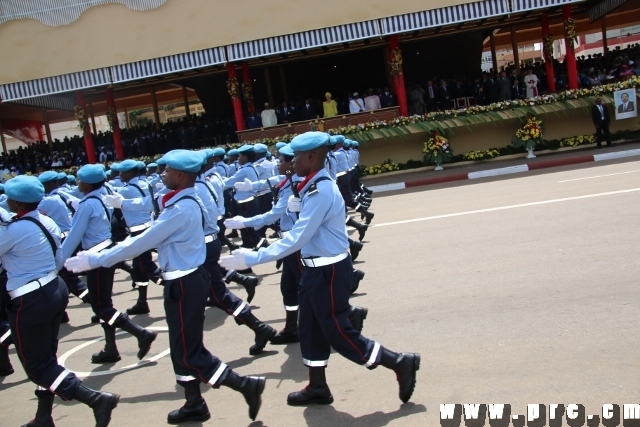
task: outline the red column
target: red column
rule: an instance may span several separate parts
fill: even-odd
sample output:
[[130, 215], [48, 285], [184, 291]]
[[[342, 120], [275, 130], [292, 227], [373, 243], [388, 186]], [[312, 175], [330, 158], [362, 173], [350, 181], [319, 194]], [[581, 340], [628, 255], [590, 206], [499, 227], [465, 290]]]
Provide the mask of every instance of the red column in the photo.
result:
[[[403, 116], [408, 116], [409, 113], [408, 110], [404, 77], [402, 70], [400, 73], [393, 76], [395, 89], [399, 107], [400, 115]], [[389, 39], [388, 45], [389, 55], [389, 59], [391, 59], [393, 50], [397, 48], [399, 49], [398, 35], [391, 35]]]
[[[565, 33], [565, 39], [566, 51], [565, 62], [567, 70], [567, 75], [568, 85], [569, 89], [578, 89], [578, 75], [576, 62], [575, 53], [574, 49], [567, 38]], [[571, 5], [563, 5], [562, 9], [563, 13], [563, 20], [565, 21], [571, 17]]]
[[94, 148], [93, 137], [90, 128], [89, 121], [87, 115], [87, 110], [84, 98], [82, 91], [78, 90], [76, 93], [76, 104], [82, 107], [84, 112], [85, 120], [85, 125], [83, 131], [84, 138], [85, 142], [85, 148], [87, 156], [88, 162], [92, 164], [96, 163], [95, 149]]
[[251, 93], [251, 99], [247, 100], [246, 101], [247, 108], [248, 112], [253, 114], [255, 111], [255, 106], [253, 96], [252, 80], [251, 79], [249, 65], [248, 63], [244, 62], [242, 65], [243, 78], [243, 82], [249, 89]]
[[[242, 106], [240, 98], [241, 94], [239, 93], [234, 99], [232, 96], [232, 102], [236, 121], [236, 125], [237, 131], [245, 130], [244, 121]], [[229, 62], [227, 63], [228, 77], [229, 80], [236, 79], [236, 69], [235, 64]], [[238, 86], [238, 92], [240, 89]]]
[[[544, 56], [545, 64], [545, 68], [547, 79], [547, 84], [548, 92], [555, 92], [555, 80], [554, 69], [553, 56], [549, 57]], [[541, 25], [543, 40], [543, 48], [545, 44], [545, 38], [550, 34], [548, 14], [546, 12], [542, 14], [541, 21]], [[544, 53], [544, 47], [543, 50]]]
[[106, 94], [107, 106], [113, 109], [114, 115], [113, 130], [112, 128], [115, 149], [116, 153], [116, 157], [119, 161], [124, 159], [124, 152], [122, 144], [121, 131], [119, 124], [118, 119], [115, 101], [113, 95], [112, 88], [108, 87], [106, 90]]

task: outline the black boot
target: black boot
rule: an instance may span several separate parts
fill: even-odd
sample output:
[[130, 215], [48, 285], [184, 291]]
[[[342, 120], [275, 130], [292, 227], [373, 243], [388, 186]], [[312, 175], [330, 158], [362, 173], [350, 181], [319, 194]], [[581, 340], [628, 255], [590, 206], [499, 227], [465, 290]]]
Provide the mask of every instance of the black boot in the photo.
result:
[[65, 311], [64, 311], [61, 317], [60, 323], [62, 324], [66, 324], [69, 323], [69, 319], [70, 320], [67, 312]]
[[90, 320], [90, 321], [92, 324], [96, 324], [100, 322], [100, 319], [98, 315], [93, 315]]
[[355, 240], [349, 239], [350, 249], [350, 250], [352, 261], [355, 261], [359, 255], [359, 254], [363, 247], [363, 243], [354, 241]]
[[365, 274], [366, 273], [360, 270], [354, 269], [352, 282], [351, 293], [351, 294], [355, 293], [359, 286], [360, 281], [364, 278]]
[[8, 347], [5, 345], [0, 345], [0, 377], [8, 376], [14, 373], [14, 370], [10, 361], [8, 353]]
[[362, 184], [361, 183], [361, 188], [367, 195], [371, 196], [373, 193], [373, 191], [369, 189], [365, 186]]
[[136, 303], [133, 307], [127, 309], [126, 311], [128, 315], [147, 314], [151, 311], [150, 310], [147, 301], [147, 294], [148, 286], [138, 286], [138, 299]]
[[105, 348], [98, 353], [93, 354], [91, 358], [91, 362], [95, 364], [114, 363], [121, 360], [116, 344], [116, 330], [115, 326], [110, 326], [105, 323], [102, 326], [105, 336]]
[[238, 238], [239, 236], [237, 230], [233, 229], [231, 233], [226, 236], [228, 238]]
[[357, 306], [351, 306], [351, 311], [349, 315], [349, 320], [353, 327], [355, 329], [359, 332], [361, 332], [363, 328], [363, 324], [365, 319], [367, 318], [368, 310], [369, 309]]
[[113, 410], [117, 405], [121, 395], [98, 391], [87, 388], [84, 384], [80, 383], [73, 397], [75, 399], [87, 405], [93, 409], [94, 417], [96, 421], [96, 427], [107, 427], [111, 419], [111, 414]]
[[368, 228], [368, 225], [364, 224], [362, 224], [354, 220], [353, 218], [349, 217], [348, 222], [347, 220], [346, 225], [353, 227], [357, 229], [359, 234], [359, 240], [362, 241]]
[[251, 420], [255, 420], [259, 411], [262, 402], [261, 399], [261, 395], [264, 391], [266, 379], [262, 376], [241, 376], [230, 369], [226, 377], [220, 384], [239, 392], [244, 396], [245, 400], [249, 406], [249, 416]]
[[365, 221], [366, 225], [369, 225], [371, 222], [375, 214], [366, 210], [364, 211]]
[[211, 416], [206, 403], [201, 394], [199, 381], [193, 381], [184, 386], [185, 396], [186, 402], [182, 407], [169, 413], [167, 419], [167, 424], [178, 424], [189, 421], [204, 421], [209, 420]]
[[276, 268], [278, 271], [281, 267], [283, 263], [283, 259], [281, 258], [276, 261]]
[[246, 276], [235, 271], [230, 271], [225, 278], [225, 281], [227, 284], [233, 281], [243, 286], [247, 292], [247, 302], [250, 303], [253, 299], [255, 295], [255, 289], [259, 283], [259, 278], [252, 276]]
[[309, 383], [306, 387], [299, 391], [288, 394], [287, 403], [292, 406], [301, 406], [309, 404], [331, 404], [334, 400], [330, 390], [326, 382], [325, 371], [326, 367], [309, 367]]
[[33, 419], [28, 423], [21, 427], [55, 427], [55, 425], [52, 416], [52, 411], [55, 395], [55, 394], [47, 390], [37, 390], [35, 393], [38, 399], [37, 411], [34, 419]]
[[125, 315], [121, 315], [115, 322], [116, 326], [129, 333], [137, 338], [139, 350], [137, 354], [138, 359], [143, 359], [150, 349], [151, 345], [157, 336], [157, 332], [152, 331], [145, 329], [133, 322]]
[[271, 344], [277, 345], [290, 343], [294, 343], [299, 342], [298, 329], [298, 310], [293, 310], [291, 311], [286, 311], [286, 320], [285, 327], [274, 336], [271, 340]]
[[118, 263], [116, 266], [117, 269], [120, 269], [124, 271], [131, 276], [133, 275], [134, 270], [132, 266], [126, 262], [123, 261], [123, 262]]
[[265, 324], [254, 316], [252, 313], [249, 313], [246, 323], [249, 328], [254, 331], [255, 335], [255, 343], [250, 348], [250, 355], [256, 355], [262, 352], [267, 343], [276, 335], [277, 331], [273, 328]]
[[416, 381], [416, 373], [420, 366], [420, 355], [417, 353], [395, 353], [383, 347], [382, 346], [380, 365], [392, 370], [396, 373], [399, 386], [399, 394], [400, 400], [404, 403], [408, 402], [414, 390]]

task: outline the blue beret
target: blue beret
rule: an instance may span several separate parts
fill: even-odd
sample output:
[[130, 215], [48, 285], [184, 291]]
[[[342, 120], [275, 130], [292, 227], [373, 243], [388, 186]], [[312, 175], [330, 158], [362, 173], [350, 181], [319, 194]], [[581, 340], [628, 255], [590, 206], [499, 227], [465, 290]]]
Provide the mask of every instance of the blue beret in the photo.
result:
[[57, 174], [57, 179], [60, 180], [66, 180], [66, 174], [61, 172]]
[[170, 151], [157, 161], [160, 164], [164, 164], [173, 169], [180, 171], [195, 173], [199, 172], [203, 163], [203, 155], [198, 152], [180, 149]]
[[58, 180], [58, 173], [54, 171], [48, 171], [44, 172], [38, 176], [38, 180], [42, 183], [50, 182], [51, 181]]
[[213, 149], [202, 149], [197, 152], [206, 160], [213, 157]]
[[110, 169], [110, 170], [105, 171], [105, 175], [108, 177], [112, 177], [111, 176], [114, 171]]
[[137, 169], [141, 170], [145, 170], [146, 168], [146, 164], [142, 161], [137, 161]]
[[265, 144], [259, 143], [254, 145], [254, 151], [257, 153], [266, 153], [268, 152], [268, 148]]
[[334, 136], [330, 136], [330, 145], [335, 145], [339, 143], [343, 143], [345, 139], [346, 138], [342, 135], [332, 135]]
[[87, 164], [80, 168], [77, 173], [78, 179], [83, 182], [89, 184], [95, 184], [105, 180], [106, 178], [106, 174], [101, 164]]
[[302, 152], [306, 151], [310, 151], [325, 145], [329, 145], [329, 135], [323, 132], [315, 131], [311, 131], [294, 137], [290, 144], [290, 148], [295, 152], [300, 151]]
[[112, 171], [119, 172], [120, 163], [116, 162], [115, 162], [110, 165], [110, 168]]
[[279, 152], [282, 156], [283, 155], [291, 157], [294, 157], [294, 153], [292, 149], [291, 148], [290, 144], [285, 144], [285, 145], [279, 148]]
[[76, 177], [73, 175], [67, 175], [67, 182], [70, 183], [75, 181]]
[[125, 172], [133, 170], [138, 168], [138, 163], [137, 161], [128, 159], [120, 163], [117, 170], [120, 171]]
[[157, 168], [158, 164], [157, 166], [157, 163], [151, 162], [153, 163], [149, 163], [146, 167], [150, 169], [153, 168]]
[[226, 152], [223, 148], [219, 147], [213, 149], [213, 156], [223, 156], [227, 153]]
[[347, 139], [346, 138], [343, 144], [343, 145], [345, 148], [349, 148], [351, 145], [351, 141]]
[[5, 185], [5, 191], [9, 199], [24, 203], [37, 203], [41, 201], [44, 195], [44, 188], [41, 182], [34, 176], [20, 175], [7, 181]]
[[254, 147], [255, 146], [246, 144], [242, 146], [237, 150], [239, 154], [245, 153], [248, 152], [252, 152], [254, 151]]
[[104, 164], [100, 163], [96, 164], [98, 165], [103, 169], [101, 170], [106, 171], [106, 166]]
[[359, 147], [359, 145], [358, 141], [351, 140], [351, 146], [354, 147]]
[[286, 142], [279, 141], [281, 142], [277, 142], [275, 146], [276, 146], [276, 150], [277, 148], [278, 150], [288, 144], [284, 143]]
[[227, 155], [230, 156], [237, 156], [239, 153], [240, 152], [236, 149], [232, 149], [228, 151]]

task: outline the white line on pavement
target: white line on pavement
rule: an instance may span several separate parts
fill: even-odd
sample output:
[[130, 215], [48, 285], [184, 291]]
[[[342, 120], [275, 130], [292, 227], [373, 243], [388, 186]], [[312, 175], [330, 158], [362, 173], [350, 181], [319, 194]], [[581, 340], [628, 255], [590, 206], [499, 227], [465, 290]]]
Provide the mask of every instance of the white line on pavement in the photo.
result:
[[469, 179], [474, 179], [486, 177], [496, 176], [517, 173], [527, 172], [529, 167], [525, 164], [523, 165], [519, 165], [508, 167], [494, 169], [469, 173], [468, 176]]
[[389, 191], [400, 190], [405, 189], [405, 183], [403, 182], [398, 182], [400, 183], [395, 183], [383, 185], [373, 186], [369, 188], [371, 190], [375, 192], [384, 192]]
[[633, 171], [629, 171], [617, 173], [608, 174], [592, 176], [573, 179], [558, 181], [558, 183], [563, 183], [577, 181], [590, 179], [594, 179], [603, 177], [607, 177], [620, 175], [640, 172], [640, 170], [631, 170]]
[[614, 159], [628, 157], [636, 156], [640, 155], [640, 149], [635, 149], [631, 150], [621, 151], [593, 155], [594, 161], [598, 161]]
[[375, 228], [380, 227], [432, 220], [439, 219], [462, 216], [513, 209], [561, 202], [585, 199], [635, 192], [640, 191], [640, 188], [631, 188], [633, 189], [622, 190], [571, 197], [534, 202], [491, 208], [440, 215], [386, 223], [374, 225]]

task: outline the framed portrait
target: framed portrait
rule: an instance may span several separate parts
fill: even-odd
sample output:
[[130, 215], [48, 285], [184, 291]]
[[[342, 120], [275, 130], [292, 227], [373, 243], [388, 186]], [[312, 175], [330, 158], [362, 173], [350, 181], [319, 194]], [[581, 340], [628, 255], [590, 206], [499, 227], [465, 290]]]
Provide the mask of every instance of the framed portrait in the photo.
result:
[[614, 104], [615, 116], [616, 120], [625, 119], [635, 117], [637, 117], [637, 109], [636, 88], [631, 88], [629, 89], [619, 90], [614, 92]]

